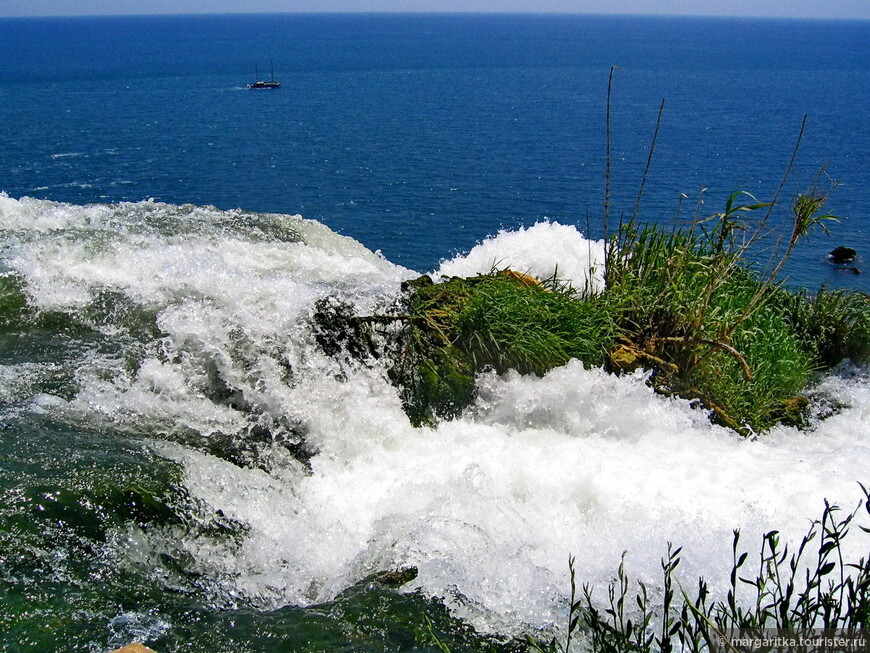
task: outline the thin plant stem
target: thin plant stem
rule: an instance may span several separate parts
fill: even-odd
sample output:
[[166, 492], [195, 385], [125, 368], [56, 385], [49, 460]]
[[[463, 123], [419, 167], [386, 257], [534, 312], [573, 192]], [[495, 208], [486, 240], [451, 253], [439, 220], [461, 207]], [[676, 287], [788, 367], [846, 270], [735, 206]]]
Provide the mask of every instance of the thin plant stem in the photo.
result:
[[639, 211], [642, 197], [649, 170], [651, 166], [664, 109], [665, 103], [665, 99], [663, 98], [660, 105], [656, 123], [650, 147], [647, 161], [645, 166], [634, 209], [631, 220], [632, 224], [636, 221]]
[[796, 140], [790, 160], [779, 186], [771, 202], [766, 215], [762, 222], [764, 223], [768, 220], [789, 177], [793, 168], [803, 136], [807, 122], [808, 117], [804, 114], [798, 136]]
[[611, 66], [608, 84], [606, 102], [606, 154], [605, 177], [605, 191], [604, 204], [603, 223], [605, 242], [609, 237], [610, 188], [611, 176], [611, 101], [614, 71], [616, 70], [616, 66]]

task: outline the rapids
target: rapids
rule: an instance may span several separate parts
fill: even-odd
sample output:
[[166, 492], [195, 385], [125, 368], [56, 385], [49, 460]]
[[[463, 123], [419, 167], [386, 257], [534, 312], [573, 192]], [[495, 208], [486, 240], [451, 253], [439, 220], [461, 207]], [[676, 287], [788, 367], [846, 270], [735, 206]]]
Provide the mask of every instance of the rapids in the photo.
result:
[[[711, 423], [688, 402], [655, 395], [639, 373], [618, 378], [573, 362], [542, 377], [481, 374], [478, 400], [460, 418], [429, 428], [412, 428], [383, 369], [334, 360], [317, 348], [310, 321], [317, 300], [336, 295], [364, 315], [395, 303], [401, 281], [418, 275], [313, 221], [291, 216], [147, 202], [80, 206], [0, 195], [0, 268], [5, 285], [5, 328], [21, 319], [36, 327], [7, 340], [0, 375], [3, 418], [8, 424], [35, 415], [74, 430], [107, 434], [180, 466], [187, 507], [198, 515], [219, 515], [230, 527], [225, 538], [175, 526], [149, 528], [135, 523], [115, 524], [105, 545], [120, 564], [161, 566], [166, 558], [180, 559], [209, 604], [218, 608], [308, 606], [327, 602], [372, 573], [414, 565], [419, 575], [402, 589], [437, 598], [480, 631], [508, 634], [563, 626], [570, 554], [577, 558], [578, 580], [602, 588], [612, 579], [623, 551], [629, 573], [656, 589], [668, 541], [684, 548], [678, 578], [689, 588], [703, 575], [721, 593], [728, 577], [732, 529], [740, 528], [752, 552], [764, 532], [777, 528], [785, 541], [798, 541], [828, 499], [852, 510], [870, 465], [870, 379], [866, 370], [846, 367], [813, 388], [817, 412], [838, 404], [837, 412], [804, 431], [784, 427], [748, 440]], [[588, 241], [573, 227], [547, 222], [487, 239], [470, 252], [443, 262], [434, 276], [486, 272], [496, 264], [585, 286], [590, 265], [600, 267], [602, 243]]]

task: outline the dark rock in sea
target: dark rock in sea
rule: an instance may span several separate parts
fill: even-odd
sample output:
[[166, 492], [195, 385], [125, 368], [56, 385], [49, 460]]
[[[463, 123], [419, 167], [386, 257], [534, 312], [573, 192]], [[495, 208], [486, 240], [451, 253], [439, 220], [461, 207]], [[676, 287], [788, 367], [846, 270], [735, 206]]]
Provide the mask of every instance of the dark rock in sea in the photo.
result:
[[847, 272], [856, 275], [861, 274], [861, 270], [859, 268], [855, 267], [840, 267], [842, 268], [837, 268], [837, 271], [842, 272]]
[[857, 255], [857, 251], [849, 247], [838, 246], [828, 254], [829, 260], [834, 264], [845, 264], [854, 261]]

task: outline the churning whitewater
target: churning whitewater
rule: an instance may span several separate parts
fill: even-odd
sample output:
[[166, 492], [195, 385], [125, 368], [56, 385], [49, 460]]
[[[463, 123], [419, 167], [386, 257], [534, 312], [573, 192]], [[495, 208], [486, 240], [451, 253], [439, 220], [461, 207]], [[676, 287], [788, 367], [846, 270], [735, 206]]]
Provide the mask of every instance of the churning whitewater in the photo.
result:
[[[119, 557], [160, 566], [161, 554], [182, 552], [217, 607], [307, 605], [327, 601], [373, 572], [415, 566], [419, 575], [405, 588], [443, 599], [453, 612], [485, 632], [515, 633], [562, 624], [568, 589], [568, 557], [575, 554], [579, 581], [605, 589], [625, 551], [628, 572], [656, 588], [668, 542], [684, 547], [678, 576], [688, 588], [705, 575], [715, 593], [728, 578], [732, 529], [740, 528], [751, 552], [763, 534], [775, 527], [786, 541], [798, 541], [828, 500], [853, 509], [870, 464], [870, 378], [865, 370], [846, 368], [813, 388], [814, 405], [840, 407], [807, 431], [784, 427], [748, 440], [713, 424], [688, 402], [655, 395], [640, 372], [618, 378], [575, 361], [542, 376], [480, 374], [477, 400], [460, 418], [429, 428], [412, 428], [383, 369], [329, 358], [318, 346], [311, 321], [318, 300], [337, 296], [365, 316], [395, 304], [402, 281], [417, 276], [316, 222], [290, 216], [148, 202], [81, 206], [0, 195], [3, 277], [39, 315], [66, 316], [87, 331], [58, 331], [51, 353], [0, 367], [0, 393], [8, 420], [28, 411], [83, 428], [115, 432], [182, 466], [184, 488], [202, 514], [221, 514], [243, 534], [220, 542], [177, 528], [118, 528], [109, 543]], [[603, 244], [586, 240], [574, 227], [547, 222], [498, 234], [466, 254], [444, 262], [433, 276], [466, 275], [507, 266], [543, 278], [557, 275], [577, 288], [601, 284]], [[46, 378], [67, 379], [64, 392], [45, 391]]]

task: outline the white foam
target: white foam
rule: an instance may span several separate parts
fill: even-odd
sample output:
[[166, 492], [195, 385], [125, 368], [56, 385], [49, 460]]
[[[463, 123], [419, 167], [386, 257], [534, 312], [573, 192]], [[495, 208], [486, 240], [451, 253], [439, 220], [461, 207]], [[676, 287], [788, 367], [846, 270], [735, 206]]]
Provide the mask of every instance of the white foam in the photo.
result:
[[825, 497], [854, 509], [870, 455], [870, 391], [866, 378], [845, 383], [854, 404], [848, 411], [806, 434], [786, 427], [753, 442], [712, 424], [685, 402], [655, 395], [638, 375], [619, 379], [574, 362], [541, 378], [486, 375], [480, 402], [466, 417], [429, 430], [410, 428], [387, 386], [371, 376], [322, 386], [309, 397], [311, 437], [321, 448], [311, 474], [284, 485], [258, 471], [240, 470], [222, 461], [188, 451], [171, 454], [185, 464], [191, 493], [252, 528], [238, 553], [221, 558], [221, 577], [236, 579], [238, 590], [263, 602], [307, 604], [327, 600], [349, 584], [379, 570], [415, 564], [420, 572], [413, 586], [446, 599], [455, 611], [482, 628], [509, 632], [559, 622], [567, 587], [567, 556], [577, 555], [578, 580], [603, 587], [613, 576], [621, 551], [627, 551], [628, 571], [655, 590], [668, 541], [684, 547], [679, 577], [688, 588], [703, 574], [717, 592], [728, 579], [732, 528], [742, 527], [749, 551], [756, 551], [760, 535], [776, 527], [787, 541], [797, 542], [813, 518], [820, 516]]
[[522, 227], [514, 231], [501, 231], [495, 236], [484, 240], [468, 253], [443, 262], [435, 274], [440, 277], [449, 276], [465, 277], [488, 273], [495, 269], [509, 268], [543, 280], [555, 277], [579, 290], [591, 289], [598, 292], [603, 286], [604, 252], [604, 241], [589, 241], [575, 227], [547, 221], [538, 223], [526, 229]]
[[[295, 216], [273, 216], [190, 206], [178, 207], [152, 202], [78, 206], [25, 198], [18, 201], [0, 193], [0, 228], [15, 236], [7, 240], [6, 265], [27, 279], [27, 291], [33, 305], [44, 310], [70, 310], [90, 303], [98, 291], [118, 291], [141, 305], [158, 307], [173, 305], [181, 298], [208, 299], [231, 310], [257, 305], [261, 314], [249, 318], [269, 322], [266, 314], [292, 316], [299, 307], [293, 295], [309, 292], [349, 292], [364, 287], [368, 296], [392, 287], [411, 273], [386, 261], [352, 239], [336, 234], [318, 223]], [[264, 228], [289, 237], [292, 241], [271, 239]]]

